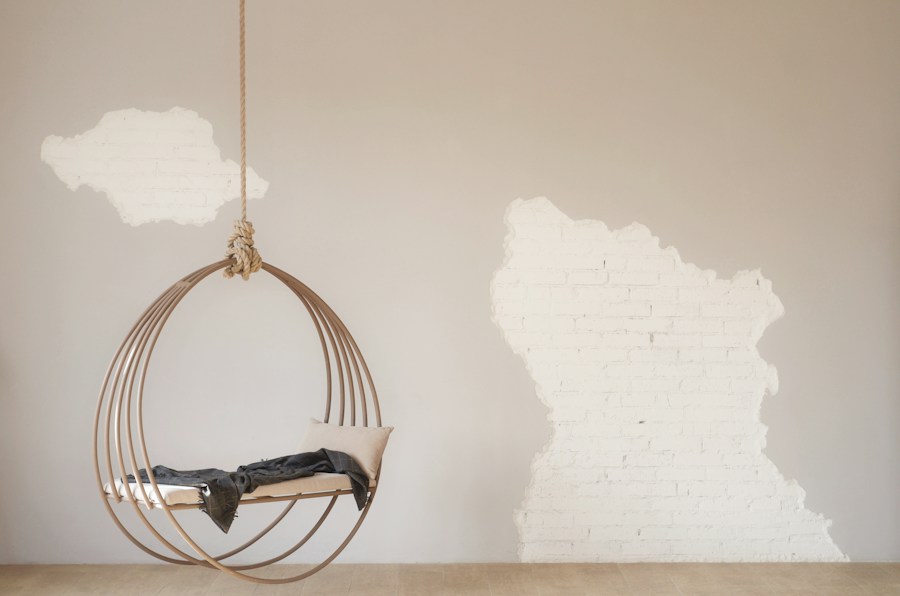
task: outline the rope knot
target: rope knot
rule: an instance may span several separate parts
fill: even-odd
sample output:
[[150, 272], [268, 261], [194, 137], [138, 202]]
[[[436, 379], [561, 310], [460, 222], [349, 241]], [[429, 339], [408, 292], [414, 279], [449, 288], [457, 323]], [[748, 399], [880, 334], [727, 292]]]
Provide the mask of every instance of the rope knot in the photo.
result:
[[245, 280], [249, 279], [250, 274], [261, 270], [262, 260], [254, 244], [253, 236], [254, 230], [252, 223], [244, 219], [234, 221], [234, 231], [229, 237], [225, 256], [234, 261], [224, 269], [224, 275], [227, 279], [239, 274]]

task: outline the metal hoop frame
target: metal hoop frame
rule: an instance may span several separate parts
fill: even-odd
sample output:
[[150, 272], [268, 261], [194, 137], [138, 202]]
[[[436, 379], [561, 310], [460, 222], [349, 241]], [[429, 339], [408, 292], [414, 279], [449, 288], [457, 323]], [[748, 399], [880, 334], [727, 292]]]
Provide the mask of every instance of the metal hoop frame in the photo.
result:
[[[339, 496], [352, 493], [344, 490], [242, 500], [242, 505], [287, 501], [286, 507], [270, 524], [240, 546], [219, 555], [211, 555], [195, 542], [174, 516], [173, 511], [198, 508], [200, 505], [168, 505], [163, 497], [159, 499], [159, 507], [180, 536], [195, 551], [196, 557], [184, 552], [162, 536], [134, 498], [121, 498], [116, 489], [107, 495], [104, 484], [114, 487], [117, 480], [128, 487], [127, 474], [139, 477], [139, 470], [144, 467], [155, 495], [162, 495], [153, 473], [145, 437], [143, 419], [144, 388], [151, 356], [163, 327], [182, 299], [200, 282], [211, 274], [228, 266], [233, 261], [226, 259], [203, 267], [189, 274], [164, 291], [141, 315], [115, 353], [102, 383], [94, 420], [93, 443], [95, 474], [100, 497], [117, 527], [139, 548], [151, 556], [173, 564], [201, 566], [222, 571], [242, 580], [267, 584], [289, 583], [309, 577], [326, 566], [341, 553], [356, 533], [367, 515], [377, 491], [379, 477], [369, 491], [369, 499], [346, 538], [324, 561], [303, 573], [285, 578], [267, 578], [249, 575], [245, 571], [267, 566], [282, 560], [298, 550], [318, 531], [332, 510]], [[323, 353], [326, 373], [326, 399], [324, 421], [353, 426], [381, 426], [381, 415], [377, 394], [368, 368], [356, 342], [335, 312], [310, 288], [284, 271], [264, 262], [262, 268], [289, 288], [305, 307], [316, 329]], [[259, 562], [241, 565], [227, 565], [221, 562], [243, 551], [261, 539], [283, 520], [299, 500], [330, 497], [329, 502], [315, 524], [298, 542], [279, 555]], [[145, 545], [126, 528], [110, 502], [129, 503], [136, 516], [157, 540], [175, 556], [170, 556]], [[136, 492], [145, 503], [151, 503], [143, 483], [136, 483]], [[333, 417], [333, 406], [336, 398], [338, 414]], [[375, 419], [370, 421], [370, 409]]]

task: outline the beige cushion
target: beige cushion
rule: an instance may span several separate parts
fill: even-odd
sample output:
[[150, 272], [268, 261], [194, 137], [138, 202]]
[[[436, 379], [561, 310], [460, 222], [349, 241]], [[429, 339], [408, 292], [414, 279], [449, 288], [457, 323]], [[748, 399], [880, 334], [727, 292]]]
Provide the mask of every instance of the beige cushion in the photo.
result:
[[372, 480], [376, 477], [388, 439], [394, 427], [377, 427], [345, 426], [323, 423], [311, 418], [305, 437], [300, 446], [299, 452], [312, 452], [322, 448], [344, 452], [348, 454], [355, 460]]

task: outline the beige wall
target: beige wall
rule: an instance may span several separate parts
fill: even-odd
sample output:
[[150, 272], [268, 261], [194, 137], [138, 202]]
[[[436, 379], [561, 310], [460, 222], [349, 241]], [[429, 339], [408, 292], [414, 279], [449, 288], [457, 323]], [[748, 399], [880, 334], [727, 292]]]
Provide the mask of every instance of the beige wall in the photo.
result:
[[[781, 393], [763, 404], [770, 460], [807, 490], [807, 506], [835, 521], [830, 533], [841, 550], [855, 560], [900, 558], [900, 307], [900, 77], [900, 5], [894, 2], [377, 2], [307, 3], [267, 1], [249, 3], [250, 161], [271, 185], [265, 199], [250, 207], [264, 257], [310, 283], [341, 313], [364, 348], [383, 395], [385, 420], [398, 427], [387, 454], [383, 493], [346, 560], [375, 561], [512, 560], [517, 546], [512, 514], [524, 496], [531, 461], [550, 431], [521, 361], [510, 352], [490, 318], [489, 280], [503, 259], [504, 207], [516, 197], [547, 196], [570, 217], [602, 219], [613, 228], [638, 220], [691, 261], [725, 275], [759, 265], [784, 304], [787, 315], [766, 331], [760, 353], [780, 370]], [[68, 191], [38, 156], [47, 135], [71, 136], [93, 127], [106, 111], [131, 107], [159, 111], [183, 105], [209, 120], [225, 158], [237, 155], [234, 11], [221, 2], [37, 2], [4, 2], [0, 31], [0, 168], [6, 251], [0, 319], [0, 467], [24, 489], [5, 491], [0, 503], [0, 561], [143, 561], [108, 523], [91, 487], [89, 441], [94, 396], [111, 352], [137, 313], [170, 281], [220, 255], [236, 205], [204, 228], [163, 223], [133, 228], [122, 223], [104, 198], [90, 190]], [[215, 282], [187, 306], [158, 370], [158, 393], [185, 406], [186, 420], [158, 426], [158, 453], [189, 464], [255, 458], [289, 446], [311, 402], [288, 403], [298, 376], [286, 355], [302, 356], [307, 348], [282, 322], [297, 315], [273, 284]], [[257, 347], [250, 362], [269, 377], [262, 383], [233, 374], [227, 344], [249, 339]], [[287, 409], [271, 433], [260, 430], [265, 417], [237, 395], [245, 391]], [[187, 428], [213, 413], [230, 438], [222, 449]], [[249, 305], [247, 318], [228, 330], [221, 323], [240, 305]]]

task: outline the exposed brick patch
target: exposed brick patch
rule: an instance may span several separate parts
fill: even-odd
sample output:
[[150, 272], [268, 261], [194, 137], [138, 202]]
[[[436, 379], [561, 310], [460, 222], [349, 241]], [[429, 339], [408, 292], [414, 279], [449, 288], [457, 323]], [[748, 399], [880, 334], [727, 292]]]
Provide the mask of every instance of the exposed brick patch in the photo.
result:
[[537, 385], [537, 395], [548, 407], [553, 437], [533, 462], [531, 483], [521, 509], [515, 513], [520, 536], [519, 557], [524, 561], [821, 561], [846, 559], [828, 535], [829, 521], [803, 507], [804, 491], [793, 481], [787, 481], [764, 453], [766, 428], [758, 417], [763, 396], [777, 392], [777, 372], [759, 356], [755, 345], [766, 327], [783, 314], [783, 306], [759, 271], [741, 271], [729, 280], [718, 279], [715, 273], [683, 262], [674, 248], [660, 248], [658, 239], [639, 223], [612, 232], [600, 221], [572, 221], [544, 198], [512, 202], [507, 211], [506, 261], [491, 283], [493, 317], [512, 349], [523, 358]]
[[[168, 220], [183, 224], [202, 225], [215, 219], [219, 207], [227, 201], [240, 196], [239, 164], [231, 160], [221, 161], [219, 148], [214, 144], [212, 125], [193, 111], [176, 107], [166, 112], [153, 112], [130, 109], [108, 112], [93, 129], [71, 138], [48, 136], [42, 144], [41, 157], [71, 190], [77, 190], [82, 184], [106, 194], [124, 222], [133, 225]], [[262, 198], [269, 184], [248, 167], [248, 198]]]

